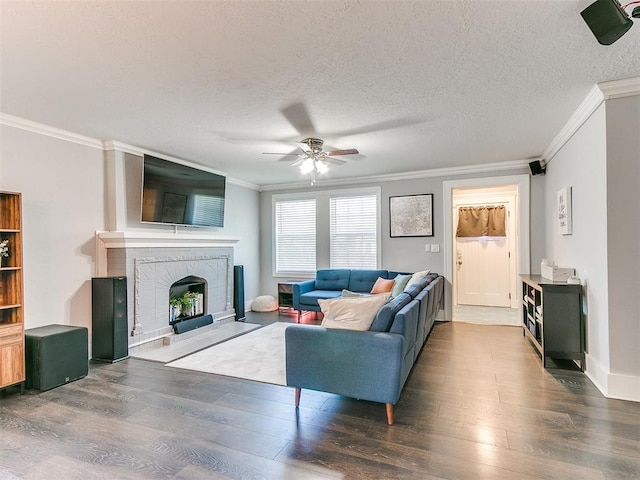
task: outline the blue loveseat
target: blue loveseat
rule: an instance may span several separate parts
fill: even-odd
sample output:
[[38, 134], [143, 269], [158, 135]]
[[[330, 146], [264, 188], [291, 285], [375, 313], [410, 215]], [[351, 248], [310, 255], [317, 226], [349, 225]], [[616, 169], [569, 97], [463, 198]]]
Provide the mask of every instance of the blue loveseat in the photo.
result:
[[444, 278], [436, 274], [430, 274], [424, 279], [389, 301], [377, 312], [369, 331], [360, 331], [326, 328], [313, 325], [290, 325], [285, 332], [286, 356], [286, 385], [295, 387], [295, 406], [299, 406], [302, 388], [332, 393], [369, 401], [385, 403], [388, 425], [393, 424], [393, 406], [398, 402], [401, 391], [435, 321], [436, 316], [443, 304]]

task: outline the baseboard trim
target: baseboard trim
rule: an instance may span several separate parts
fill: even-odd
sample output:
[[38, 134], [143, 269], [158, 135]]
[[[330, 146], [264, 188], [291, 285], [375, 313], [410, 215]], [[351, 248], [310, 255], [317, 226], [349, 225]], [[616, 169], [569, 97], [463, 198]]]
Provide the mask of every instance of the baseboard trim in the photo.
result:
[[585, 361], [586, 365], [585, 374], [605, 397], [609, 398], [629, 401], [640, 402], [640, 376], [616, 374], [610, 372], [606, 369], [592, 356], [586, 355]]

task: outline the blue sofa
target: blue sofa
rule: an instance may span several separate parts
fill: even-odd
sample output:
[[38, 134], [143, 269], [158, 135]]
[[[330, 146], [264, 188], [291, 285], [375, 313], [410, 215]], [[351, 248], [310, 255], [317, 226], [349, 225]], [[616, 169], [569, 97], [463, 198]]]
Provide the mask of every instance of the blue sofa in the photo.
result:
[[340, 297], [344, 289], [359, 293], [369, 293], [378, 278], [392, 279], [400, 273], [386, 270], [360, 270], [338, 269], [317, 270], [315, 279], [294, 283], [292, 292], [293, 300], [293, 307], [299, 314], [303, 311], [321, 311], [317, 300]]
[[436, 274], [430, 274], [425, 279], [389, 301], [378, 312], [368, 332], [326, 328], [313, 325], [292, 324], [285, 330], [286, 356], [286, 384], [295, 388], [295, 406], [299, 406], [302, 388], [326, 392], [386, 404], [387, 424], [393, 425], [393, 406], [398, 402], [401, 391], [435, 321], [437, 314], [443, 304], [444, 278]]

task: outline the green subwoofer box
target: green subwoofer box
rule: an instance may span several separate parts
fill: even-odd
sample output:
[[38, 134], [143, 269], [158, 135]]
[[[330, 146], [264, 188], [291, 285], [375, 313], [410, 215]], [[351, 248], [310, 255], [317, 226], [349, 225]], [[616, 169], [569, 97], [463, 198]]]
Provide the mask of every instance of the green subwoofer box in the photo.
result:
[[88, 328], [65, 325], [49, 325], [25, 330], [26, 378], [26, 387], [41, 390], [48, 390], [81, 378], [88, 374]]

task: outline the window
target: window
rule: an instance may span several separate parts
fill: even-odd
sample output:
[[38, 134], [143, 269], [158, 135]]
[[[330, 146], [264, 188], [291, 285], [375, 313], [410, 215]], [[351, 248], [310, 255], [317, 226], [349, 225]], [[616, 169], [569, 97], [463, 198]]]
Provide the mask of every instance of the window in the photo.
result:
[[312, 273], [316, 271], [316, 199], [299, 199], [297, 200], [275, 201], [275, 273]]
[[273, 275], [292, 278], [312, 278], [318, 269], [334, 268], [357, 269], [378, 269], [380, 261], [380, 187], [366, 187], [365, 188], [278, 194], [273, 195]]
[[371, 269], [377, 268], [378, 219], [377, 206], [377, 195], [365, 195], [361, 196], [330, 197], [330, 268]]

